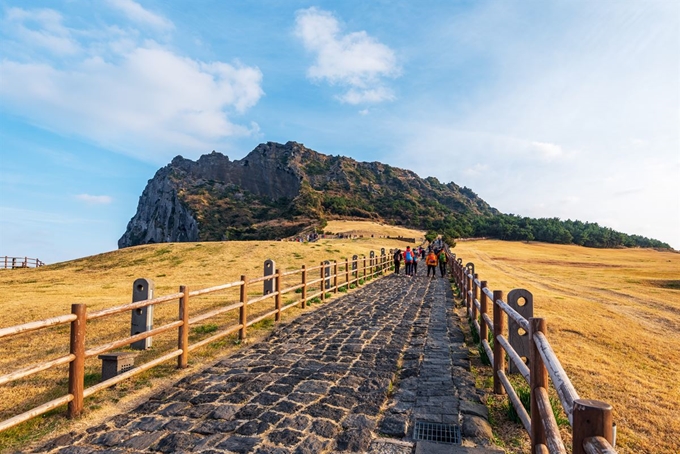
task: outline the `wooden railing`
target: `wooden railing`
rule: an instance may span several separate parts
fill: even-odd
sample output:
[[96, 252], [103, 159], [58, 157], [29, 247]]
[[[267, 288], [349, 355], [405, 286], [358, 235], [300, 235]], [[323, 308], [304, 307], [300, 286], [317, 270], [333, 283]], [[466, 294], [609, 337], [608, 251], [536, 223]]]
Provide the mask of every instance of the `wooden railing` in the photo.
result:
[[[70, 314], [0, 329], [0, 341], [24, 333], [35, 332], [49, 327], [70, 324], [70, 347], [67, 355], [17, 370], [11, 373], [0, 376], [0, 386], [28, 377], [59, 365], [69, 364], [67, 394], [0, 422], [0, 432], [68, 403], [67, 415], [71, 418], [76, 417], [82, 412], [84, 399], [104, 389], [176, 357], [179, 369], [187, 367], [189, 353], [237, 332], [240, 340], [246, 339], [247, 328], [269, 317], [280, 320], [282, 312], [296, 306], [304, 308], [313, 298], [326, 299], [328, 293], [347, 290], [366, 281], [384, 274], [391, 267], [387, 254], [373, 257], [354, 257], [340, 262], [322, 261], [319, 266], [308, 267], [304, 265], [299, 269], [283, 272], [278, 268], [273, 274], [251, 279], [243, 275], [236, 281], [208, 288], [190, 291], [187, 286], [181, 285], [178, 292], [88, 313], [85, 304], [73, 304]], [[177, 330], [177, 347], [152, 360], [85, 389], [85, 360], [117, 348], [123, 347], [171, 330]], [[173, 303], [178, 304], [179, 315], [176, 320], [159, 327], [125, 338], [87, 349], [85, 345], [88, 322], [155, 305]], [[190, 344], [188, 335], [190, 326], [227, 313], [238, 311], [238, 322], [197, 342]], [[239, 288], [239, 299], [204, 313], [192, 314], [190, 301], [195, 297], [231, 289]], [[274, 280], [273, 292], [248, 299], [248, 289], [251, 284]], [[249, 306], [268, 299], [274, 299], [274, 308], [264, 313], [249, 316]], [[282, 304], [282, 295], [299, 290], [301, 295], [299, 299]], [[281, 289], [284, 278], [300, 275], [300, 283]], [[320, 277], [311, 278], [315, 274]]]
[[[526, 317], [520, 312], [533, 314], [533, 296], [525, 289], [515, 289], [508, 293], [506, 302], [502, 291], [489, 289], [487, 282], [479, 279], [471, 262], [463, 265], [463, 260], [447, 251], [449, 268], [462, 297], [472, 325], [479, 335], [480, 343], [493, 367], [493, 385], [495, 394], [507, 394], [515, 410], [531, 439], [532, 453], [566, 453], [548, 395], [549, 378], [557, 392], [559, 400], [572, 428], [572, 454], [615, 453], [615, 427], [612, 420], [612, 407], [604, 402], [580, 398], [549, 343], [545, 318]], [[529, 385], [531, 395], [530, 416], [527, 412], [506, 374], [506, 354], [510, 361], [510, 372], [517, 371]], [[493, 342], [493, 348], [489, 342], [489, 336]]]
[[0, 255], [0, 264], [1, 268], [7, 269], [26, 268], [35, 268], [46, 265], [45, 263], [36, 258], [20, 257], [14, 257], [4, 256], [4, 260]]

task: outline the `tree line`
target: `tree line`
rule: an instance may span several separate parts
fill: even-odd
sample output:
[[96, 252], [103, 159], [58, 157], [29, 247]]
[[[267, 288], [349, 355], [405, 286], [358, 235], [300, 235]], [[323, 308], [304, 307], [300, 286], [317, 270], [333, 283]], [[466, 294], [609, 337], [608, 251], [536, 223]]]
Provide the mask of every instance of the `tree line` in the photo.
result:
[[450, 245], [457, 238], [480, 237], [486, 237], [504, 240], [519, 241], [537, 241], [558, 244], [574, 244], [589, 247], [602, 248], [633, 247], [671, 249], [670, 244], [638, 235], [629, 235], [594, 223], [568, 220], [564, 221], [557, 218], [536, 218], [523, 217], [512, 214], [499, 214], [494, 216], [469, 218], [448, 216], [442, 219], [428, 223], [425, 227], [428, 231], [428, 235], [441, 233]]

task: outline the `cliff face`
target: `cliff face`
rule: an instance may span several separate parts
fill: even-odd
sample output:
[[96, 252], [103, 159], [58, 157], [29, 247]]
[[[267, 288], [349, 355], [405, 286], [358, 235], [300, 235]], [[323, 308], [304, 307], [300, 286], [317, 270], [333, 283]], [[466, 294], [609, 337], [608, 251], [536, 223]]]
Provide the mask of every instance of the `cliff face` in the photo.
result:
[[136, 213], [119, 243], [119, 247], [156, 242], [243, 239], [272, 239], [295, 235], [304, 229], [318, 224], [322, 219], [348, 217], [376, 220], [428, 229], [457, 217], [492, 216], [497, 212], [470, 190], [451, 183], [443, 184], [434, 178], [421, 179], [415, 173], [376, 162], [364, 163], [345, 157], [324, 155], [293, 142], [282, 144], [269, 142], [258, 146], [242, 160], [233, 161], [219, 153], [213, 152], [193, 161], [178, 156], [167, 166], [159, 170], [142, 193]]
[[199, 240], [199, 231], [197, 222], [191, 210], [181, 202], [177, 194], [177, 189], [173, 183], [168, 177], [168, 168], [163, 168], [157, 172], [154, 178], [149, 181], [140, 198], [136, 214], [129, 222], [125, 233], [118, 241], [119, 248], [143, 244], [169, 242], [190, 242]]

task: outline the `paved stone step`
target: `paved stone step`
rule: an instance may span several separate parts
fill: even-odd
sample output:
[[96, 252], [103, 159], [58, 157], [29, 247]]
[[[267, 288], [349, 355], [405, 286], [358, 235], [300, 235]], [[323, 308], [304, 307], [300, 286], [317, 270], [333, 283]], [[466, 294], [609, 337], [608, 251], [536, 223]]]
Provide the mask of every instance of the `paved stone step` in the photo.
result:
[[290, 323], [277, 328], [266, 341], [255, 344], [219, 361], [200, 372], [186, 377], [130, 412], [116, 417], [83, 433], [71, 433], [53, 440], [33, 451], [66, 454], [95, 453], [183, 452], [276, 454], [346, 452], [366, 452], [375, 438], [374, 431], [398, 369], [398, 361], [407, 345], [428, 286], [413, 280], [406, 282], [388, 276], [303, 315]]
[[[377, 454], [411, 454], [415, 451], [432, 453], [423, 442], [413, 443], [412, 430], [416, 417], [452, 424], [462, 423], [465, 444], [487, 441], [478, 433], [488, 425], [471, 376], [462, 332], [452, 314], [450, 287], [447, 279], [391, 275], [376, 281], [276, 328], [265, 341], [244, 348], [156, 394], [136, 408], [80, 433], [71, 433], [52, 440], [32, 451], [51, 454], [191, 453], [316, 454], [354, 452]], [[463, 450], [459, 445], [454, 452], [503, 452], [491, 450]], [[435, 450], [451, 445], [432, 444]]]
[[[431, 280], [424, 276], [416, 276], [414, 280], [428, 283], [424, 303], [416, 322], [421, 329], [413, 331], [409, 344], [404, 354], [404, 367], [399, 376], [397, 389], [385, 412], [379, 428], [380, 433], [405, 440], [413, 440], [416, 422], [459, 426], [466, 446], [489, 446], [493, 439], [486, 406], [482, 404], [469, 366], [468, 351], [463, 342], [465, 338], [460, 326], [462, 322], [453, 312], [453, 297], [448, 279], [438, 279]], [[453, 445], [430, 444], [437, 446], [446, 446], [454, 450]]]

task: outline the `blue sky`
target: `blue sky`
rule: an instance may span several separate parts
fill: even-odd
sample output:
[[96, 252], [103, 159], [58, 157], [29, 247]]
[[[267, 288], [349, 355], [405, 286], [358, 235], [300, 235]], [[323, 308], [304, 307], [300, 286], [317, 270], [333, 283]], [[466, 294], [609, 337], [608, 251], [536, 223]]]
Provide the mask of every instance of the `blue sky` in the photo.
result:
[[37, 257], [51, 263], [113, 250], [133, 214], [146, 181], [177, 154], [194, 159], [215, 149], [238, 160], [263, 141], [298, 141], [322, 153], [348, 156], [361, 161], [379, 161], [470, 187], [493, 206], [506, 213], [597, 222], [621, 231], [655, 237], [680, 250], [680, 3], [673, 1], [508, 0], [498, 1], [241, 1], [81, 0], [0, 2], [0, 255]]

